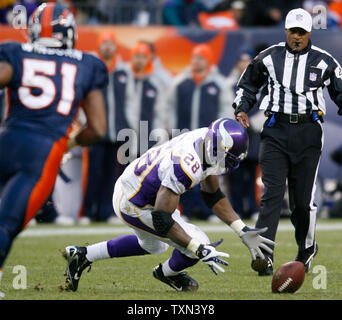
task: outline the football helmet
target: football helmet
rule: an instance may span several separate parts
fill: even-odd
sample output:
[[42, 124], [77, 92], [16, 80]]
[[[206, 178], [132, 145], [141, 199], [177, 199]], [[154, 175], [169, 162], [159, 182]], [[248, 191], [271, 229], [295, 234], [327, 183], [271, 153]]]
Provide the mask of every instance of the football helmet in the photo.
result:
[[220, 118], [210, 124], [207, 134], [205, 138], [206, 162], [211, 165], [219, 164], [221, 168], [224, 167], [225, 171], [238, 168], [241, 161], [246, 158], [248, 150], [249, 140], [247, 132], [238, 121], [227, 118]]
[[29, 35], [31, 43], [38, 43], [44, 46], [65, 49], [74, 47], [75, 41], [77, 39], [75, 18], [73, 14], [65, 7], [58, 3], [43, 3], [33, 12], [29, 19]]

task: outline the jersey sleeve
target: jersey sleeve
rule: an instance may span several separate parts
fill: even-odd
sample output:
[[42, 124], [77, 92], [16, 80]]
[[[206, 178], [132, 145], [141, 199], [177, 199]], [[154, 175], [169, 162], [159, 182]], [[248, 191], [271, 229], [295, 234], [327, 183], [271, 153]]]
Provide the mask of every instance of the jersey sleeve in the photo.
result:
[[9, 85], [10, 85], [20, 80], [21, 72], [20, 73], [21, 67], [21, 61], [19, 51], [21, 45], [20, 43], [12, 42], [2, 42], [4, 43], [0, 43], [0, 62], [6, 62], [8, 63], [12, 66], [13, 70], [13, 76], [11, 81]]
[[92, 71], [90, 84], [88, 88], [87, 93], [97, 89], [101, 90], [108, 86], [108, 73], [107, 68], [103, 62], [97, 57], [94, 55], [88, 54], [89, 59], [92, 66]]
[[237, 85], [238, 89], [236, 93], [236, 97], [232, 105], [235, 110], [235, 114], [241, 112], [248, 112], [252, 109], [256, 102], [257, 98], [256, 98], [260, 88], [266, 83], [268, 77], [267, 70], [263, 62], [263, 58], [265, 57], [265, 53], [261, 53], [256, 57], [255, 57], [251, 63], [247, 67], [241, 76]]
[[200, 163], [195, 156], [189, 153], [190, 154], [183, 155], [171, 154], [171, 165], [168, 165], [165, 176], [162, 180], [161, 184], [166, 187], [170, 189], [177, 194], [182, 194], [196, 185], [200, 182], [200, 177], [202, 170], [201, 164]]
[[338, 107], [338, 114], [342, 116], [342, 68], [340, 64], [335, 60], [333, 60], [332, 63], [333, 71], [331, 72], [330, 83], [328, 86], [328, 91], [331, 98], [335, 103]]
[[7, 62], [11, 64], [12, 66], [13, 60], [13, 52], [15, 48], [16, 47], [14, 43], [10, 42], [2, 42], [4, 43], [0, 43], [0, 61], [3, 62]]

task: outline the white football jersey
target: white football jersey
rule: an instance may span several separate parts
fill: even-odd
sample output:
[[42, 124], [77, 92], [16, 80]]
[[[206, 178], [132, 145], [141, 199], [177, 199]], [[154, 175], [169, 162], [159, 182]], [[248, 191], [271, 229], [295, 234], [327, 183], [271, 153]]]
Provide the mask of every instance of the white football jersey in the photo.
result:
[[214, 174], [220, 174], [219, 166], [211, 167], [204, 170], [202, 164], [200, 153], [198, 146], [201, 141], [203, 141], [208, 131], [208, 127], [187, 132], [175, 138], [149, 150], [139, 158], [132, 162], [125, 170], [120, 179], [126, 195], [129, 201], [139, 207], [154, 206], [157, 193], [161, 185], [165, 186], [177, 194], [181, 194], [198, 184], [207, 177]]

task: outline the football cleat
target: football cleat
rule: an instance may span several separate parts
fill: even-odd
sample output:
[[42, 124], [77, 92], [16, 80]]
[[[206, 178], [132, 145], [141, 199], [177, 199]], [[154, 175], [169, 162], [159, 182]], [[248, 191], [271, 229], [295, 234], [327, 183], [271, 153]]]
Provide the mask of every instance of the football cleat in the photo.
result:
[[297, 258], [296, 256], [295, 261], [299, 261], [303, 263], [305, 267], [306, 272], [307, 274], [309, 270], [313, 259], [316, 255], [318, 251], [318, 246], [316, 242], [314, 242], [314, 245], [302, 251], [300, 251], [298, 250]]
[[91, 263], [86, 257], [87, 250], [86, 247], [69, 246], [65, 248], [63, 255], [66, 260], [66, 269], [65, 273], [67, 286], [67, 288], [65, 289], [75, 291], [77, 290], [79, 281], [83, 270], [89, 266], [88, 273], [91, 268]]
[[173, 276], [165, 276], [162, 270], [162, 266], [160, 263], [158, 267], [157, 265], [153, 270], [153, 276], [157, 279], [165, 283], [170, 286], [177, 291], [197, 291], [199, 286], [196, 280], [190, 277], [187, 273], [183, 272]]
[[273, 275], [273, 261], [271, 257], [267, 256], [266, 255], [264, 260], [259, 257], [252, 261], [251, 266], [253, 270], [257, 271], [259, 276], [266, 276]]

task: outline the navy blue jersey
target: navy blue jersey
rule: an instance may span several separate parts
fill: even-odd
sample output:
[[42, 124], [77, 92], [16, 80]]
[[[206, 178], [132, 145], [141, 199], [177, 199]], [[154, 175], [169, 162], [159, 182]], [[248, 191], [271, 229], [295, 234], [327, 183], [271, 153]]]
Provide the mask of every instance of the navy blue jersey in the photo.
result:
[[7, 42], [0, 44], [0, 61], [7, 61], [13, 68], [13, 77], [8, 86], [9, 103], [5, 127], [10, 128], [23, 128], [52, 137], [56, 140], [67, 134], [68, 129], [73, 121], [80, 103], [90, 91], [105, 88], [108, 83], [108, 73], [106, 67], [102, 61], [94, 55], [85, 53], [74, 49], [60, 49], [48, 48], [28, 43]]

